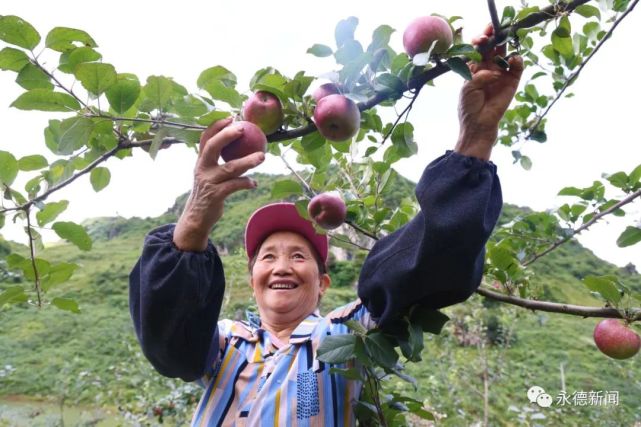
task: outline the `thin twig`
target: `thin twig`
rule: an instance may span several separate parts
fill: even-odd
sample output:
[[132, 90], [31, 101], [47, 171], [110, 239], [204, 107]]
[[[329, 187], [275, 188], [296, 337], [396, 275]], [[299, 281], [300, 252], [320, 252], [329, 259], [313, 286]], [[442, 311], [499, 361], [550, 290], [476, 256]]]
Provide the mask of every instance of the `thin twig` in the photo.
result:
[[370, 251], [371, 249], [360, 245], [351, 241], [352, 240], [346, 240], [342, 238], [338, 237], [338, 235], [333, 233], [326, 233], [333, 239], [335, 239], [341, 242], [352, 245], [359, 249], [367, 251]]
[[481, 295], [490, 299], [534, 310], [572, 315], [584, 317], [619, 318], [626, 319], [630, 321], [637, 321], [641, 320], [641, 308], [631, 308], [624, 317], [620, 311], [614, 308], [606, 307], [592, 307], [533, 300], [520, 298], [499, 293], [480, 287], [476, 292]]
[[56, 86], [65, 91], [71, 96], [79, 102], [84, 108], [88, 107], [86, 103], [79, 97], [70, 89], [68, 89], [64, 86], [62, 84], [56, 77], [38, 62], [37, 57], [34, 56], [33, 60], [33, 64], [35, 65], [57, 84]]
[[614, 23], [587, 58], [581, 63], [577, 70], [568, 77], [562, 87], [557, 93], [556, 97], [552, 101], [547, 107], [545, 111], [538, 117], [536, 122], [531, 126], [526, 139], [530, 139], [542, 121], [554, 105], [561, 97], [568, 87], [576, 80], [583, 69], [601, 47], [610, 37], [615, 29], [619, 24], [633, 9], [637, 4], [639, 0], [635, 0], [628, 8]]
[[286, 166], [296, 177], [302, 184], [304, 186], [310, 197], [314, 197], [316, 194], [314, 191], [304, 178], [302, 178], [292, 166], [288, 163], [283, 154], [281, 154], [280, 157], [283, 162]]
[[635, 199], [641, 197], [641, 189], [633, 193], [629, 196], [602, 212], [596, 215], [589, 221], [575, 230], [573, 230], [571, 234], [553, 244], [542, 252], [534, 255], [531, 259], [523, 263], [523, 266], [528, 266], [540, 258], [556, 249], [573, 238], [576, 235], [588, 228], [601, 218], [615, 211], [621, 207], [632, 202]]
[[102, 118], [110, 121], [121, 122], [135, 122], [148, 123], [171, 127], [173, 127], [190, 130], [197, 130], [202, 131], [206, 129], [206, 126], [198, 125], [193, 125], [169, 121], [162, 119], [153, 119], [131, 118], [120, 117], [105, 115], [101, 113], [99, 114], [89, 114], [90, 117]]
[[34, 244], [34, 238], [32, 233], [30, 217], [30, 208], [26, 207], [24, 210], [26, 215], [27, 225], [26, 231], [28, 235], [32, 267], [34, 272], [36, 295], [37, 293], [38, 307], [40, 308], [42, 307], [41, 294], [41, 287], [39, 274], [36, 263], [36, 256]]
[[390, 136], [400, 121], [405, 114], [406, 120], [419, 94], [422, 87], [416, 88], [416, 90], [410, 102], [405, 108], [397, 117], [395, 121], [392, 126], [386, 134], [380, 144], [384, 145], [386, 141]]
[[50, 188], [45, 192], [39, 196], [32, 199], [20, 206], [13, 208], [7, 208], [0, 211], [1, 214], [9, 211], [26, 210], [36, 203], [44, 200], [51, 194], [63, 188], [83, 175], [87, 173], [111, 157], [123, 147], [118, 146], [102, 155], [84, 169], [70, 177], [70, 178], [57, 185]]

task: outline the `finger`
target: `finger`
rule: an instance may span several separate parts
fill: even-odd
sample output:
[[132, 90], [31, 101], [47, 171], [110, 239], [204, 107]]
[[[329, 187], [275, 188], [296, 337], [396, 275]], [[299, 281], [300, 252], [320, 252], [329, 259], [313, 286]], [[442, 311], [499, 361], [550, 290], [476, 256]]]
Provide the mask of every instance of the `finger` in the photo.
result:
[[231, 123], [233, 119], [231, 117], [219, 120], [213, 123], [201, 134], [199, 146], [199, 152], [203, 152], [202, 151], [207, 140], [211, 138]]
[[224, 183], [220, 184], [220, 190], [225, 198], [233, 193], [238, 191], [243, 190], [253, 189], [257, 187], [257, 182], [251, 178], [245, 177], [240, 177], [229, 180]]
[[198, 161], [199, 166], [207, 168], [208, 167], [216, 166], [222, 150], [225, 146], [237, 139], [243, 134], [243, 127], [237, 124], [225, 127], [219, 132], [207, 140], [205, 142]]
[[481, 36], [474, 37], [472, 40], [472, 44], [475, 45], [482, 45], [486, 43], [489, 39], [489, 37], [485, 35], [481, 35]]
[[493, 23], [488, 23], [485, 28], [483, 32], [483, 34], [489, 37], [491, 37], [494, 33], [494, 28], [492, 24]]
[[479, 71], [473, 75], [473, 79], [467, 82], [467, 85], [471, 90], [476, 89], [481, 89], [497, 81], [501, 76], [501, 72], [484, 69]]
[[509, 67], [509, 71], [515, 78], [520, 79], [522, 74], [524, 70], [524, 62], [521, 56], [517, 55], [509, 58], [508, 61]]
[[244, 157], [230, 161], [216, 167], [215, 174], [213, 180], [217, 183], [222, 183], [239, 177], [249, 170], [261, 164], [265, 159], [265, 154], [262, 152], [256, 152]]

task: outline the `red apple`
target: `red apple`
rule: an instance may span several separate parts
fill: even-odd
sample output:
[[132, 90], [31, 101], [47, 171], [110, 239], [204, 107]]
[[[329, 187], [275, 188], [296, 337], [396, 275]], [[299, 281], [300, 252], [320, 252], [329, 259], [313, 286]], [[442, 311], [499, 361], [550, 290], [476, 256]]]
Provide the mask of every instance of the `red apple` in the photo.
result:
[[317, 103], [323, 98], [329, 95], [336, 94], [341, 94], [340, 90], [336, 84], [332, 83], [325, 83], [320, 86], [314, 91], [312, 96], [316, 103]]
[[435, 16], [420, 17], [411, 22], [406, 29], [403, 35], [403, 44], [406, 52], [411, 58], [420, 53], [427, 52], [435, 41], [437, 41], [432, 51], [433, 54], [442, 54], [453, 44], [453, 35], [452, 30], [448, 22], [442, 18]]
[[342, 95], [337, 94], [333, 94], [324, 97], [319, 101], [314, 111], [314, 121], [320, 133], [327, 139], [335, 142], [347, 140], [357, 134], [360, 126], [360, 112], [357, 105], [350, 99]]
[[335, 193], [326, 192], [314, 196], [308, 205], [308, 215], [321, 227], [328, 230], [337, 228], [345, 222], [347, 211], [344, 201]]
[[595, 328], [594, 333], [594, 340], [600, 351], [609, 356], [616, 359], [626, 359], [635, 355], [641, 347], [641, 339], [637, 333], [617, 319], [606, 319], [599, 322]]
[[272, 134], [280, 128], [284, 119], [281, 102], [278, 97], [269, 92], [263, 91], [258, 91], [251, 96], [245, 103], [243, 107], [243, 115], [244, 119], [257, 125], [267, 135]]
[[267, 140], [265, 135], [261, 129], [256, 125], [247, 121], [239, 121], [234, 124], [238, 126], [242, 126], [244, 130], [241, 136], [224, 147], [221, 152], [221, 156], [225, 162], [226, 162], [246, 156], [259, 151], [266, 152]]

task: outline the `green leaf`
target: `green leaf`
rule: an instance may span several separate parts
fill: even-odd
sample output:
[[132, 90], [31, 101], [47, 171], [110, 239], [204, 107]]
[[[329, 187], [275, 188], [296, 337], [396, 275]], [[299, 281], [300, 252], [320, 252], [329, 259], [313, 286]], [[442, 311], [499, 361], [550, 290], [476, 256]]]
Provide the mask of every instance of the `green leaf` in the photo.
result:
[[377, 363], [386, 368], [392, 368], [396, 363], [399, 357], [395, 350], [392, 341], [386, 337], [382, 332], [374, 332], [367, 335], [365, 341], [364, 340], [366, 350]]
[[80, 105], [75, 98], [65, 93], [55, 92], [45, 89], [32, 89], [18, 97], [10, 106], [23, 110], [31, 110], [67, 112], [76, 111], [80, 109]]
[[342, 47], [347, 41], [354, 40], [354, 33], [359, 21], [357, 17], [352, 16], [340, 21], [335, 28], [335, 36], [336, 44], [338, 48]]
[[296, 200], [295, 205], [297, 212], [301, 217], [305, 219], [310, 220], [310, 218], [308, 213], [308, 209], [309, 200], [306, 199]]
[[52, 299], [51, 303], [58, 308], [62, 310], [69, 311], [78, 314], [80, 313], [80, 310], [77, 301], [72, 299], [56, 297]]
[[173, 107], [182, 117], [187, 117], [191, 118], [195, 117], [200, 116], [208, 112], [208, 108], [206, 104], [198, 98], [192, 95], [188, 95], [175, 101]]
[[28, 298], [24, 291], [24, 289], [20, 286], [13, 286], [5, 289], [0, 295], [0, 309], [6, 304], [10, 304], [22, 302], [26, 302]]
[[[18, 267], [22, 270], [24, 275], [26, 279], [30, 281], [34, 281], [36, 276], [34, 270], [34, 263], [39, 277], [42, 277], [49, 273], [50, 267], [50, 263], [45, 260], [40, 258], [36, 258], [32, 262], [32, 258], [26, 258], [20, 263]], [[31, 231], [33, 234], [35, 230], [32, 229]]]
[[171, 79], [163, 76], [152, 76], [148, 77], [145, 85], [142, 90], [147, 102], [149, 102], [148, 109], [145, 111], [150, 111], [156, 109], [165, 110], [172, 96], [173, 86]]
[[628, 178], [628, 182], [630, 186], [634, 187], [637, 183], [641, 182], [641, 164], [640, 164], [631, 172]]
[[622, 247], [626, 247], [631, 246], [641, 241], [641, 228], [632, 226], [627, 226], [623, 233], [619, 237], [616, 242], [617, 246]]
[[263, 74], [260, 78], [256, 79], [251, 87], [251, 90], [254, 91], [262, 90], [267, 91], [277, 96], [282, 99], [287, 99], [288, 97], [285, 92], [286, 87], [288, 83], [288, 79], [281, 75], [276, 73], [270, 74]]
[[597, 292], [605, 299], [615, 304], [617, 304], [622, 298], [620, 291], [615, 284], [616, 280], [609, 276], [587, 276], [583, 278], [583, 283], [592, 291]]
[[117, 74], [113, 65], [104, 63], [80, 63], [75, 69], [75, 76], [86, 90], [95, 95], [100, 95], [115, 84], [117, 81]]
[[14, 48], [6, 47], [0, 51], [0, 69], [5, 70], [19, 72], [23, 67], [29, 63], [29, 59], [26, 54], [22, 51]]
[[285, 180], [281, 180], [274, 183], [272, 189], [271, 194], [271, 198], [277, 200], [284, 199], [290, 196], [295, 195], [303, 195], [303, 189], [300, 183], [296, 181], [287, 179]]
[[532, 162], [530, 158], [527, 156], [521, 156], [520, 160], [519, 161], [522, 167], [526, 170], [530, 170], [532, 166]]
[[306, 53], [308, 53], [318, 57], [326, 57], [332, 55], [333, 51], [332, 50], [329, 46], [321, 44], [315, 44], [307, 50]]
[[364, 335], [368, 332], [366, 328], [359, 322], [353, 319], [350, 319], [344, 322], [347, 327], [358, 335]]
[[447, 57], [464, 56], [474, 61], [479, 62], [482, 60], [481, 54], [475, 49], [473, 45], [467, 44], [456, 44], [449, 48], [445, 55]]
[[207, 84], [212, 81], [219, 81], [223, 84], [228, 87], [235, 87], [237, 80], [236, 76], [230, 71], [224, 67], [220, 66], [215, 66], [202, 71], [197, 80], [197, 86], [201, 89], [206, 89]]
[[90, 237], [82, 226], [72, 222], [55, 222], [52, 227], [58, 236], [66, 240], [75, 245], [80, 249], [86, 251], [90, 250], [92, 246], [92, 241]]
[[58, 142], [58, 149], [61, 153], [70, 154], [84, 146], [89, 140], [94, 128], [95, 124], [91, 119], [79, 116], [63, 120], [60, 125], [60, 134]]
[[19, 167], [18, 161], [16, 159], [10, 152], [0, 150], [0, 183], [9, 186], [13, 183], [18, 173]]
[[472, 75], [467, 64], [459, 57], [451, 57], [453, 58], [448, 58], [446, 62], [450, 69], [461, 76], [466, 80], [472, 80]]
[[110, 172], [108, 168], [104, 167], [95, 167], [91, 172], [90, 177], [90, 181], [93, 188], [96, 192], [98, 192], [105, 188], [110, 182]]
[[537, 130], [533, 132], [532, 132], [529, 138], [539, 143], [543, 143], [547, 141], [547, 136], [545, 132], [541, 130]]
[[149, 150], [149, 154], [152, 159], [155, 159], [162, 145], [164, 138], [168, 136], [170, 131], [165, 127], [161, 127], [156, 133], [153, 138], [152, 143]]
[[[557, 32], [558, 29], [553, 32], [551, 37], [553, 49], [567, 59], [570, 58], [574, 55], [574, 51], [572, 38], [568, 37], [560, 36]], [[564, 31], [559, 31], [562, 33]]]
[[47, 203], [40, 211], [36, 213], [36, 218], [38, 223], [41, 227], [52, 221], [65, 210], [68, 206], [69, 202], [65, 200], [61, 200], [63, 201]]
[[332, 364], [344, 363], [354, 357], [355, 348], [357, 337], [350, 334], [343, 335], [332, 335], [324, 338], [317, 350], [317, 356], [320, 361]]
[[410, 157], [418, 152], [418, 147], [414, 139], [413, 131], [414, 129], [412, 124], [407, 121], [396, 126], [392, 132], [391, 138], [393, 144], [396, 149], [396, 154], [402, 157]]
[[113, 110], [118, 113], [121, 114], [125, 112], [135, 104], [141, 92], [141, 87], [138, 78], [132, 74], [118, 74], [116, 83], [107, 90], [105, 94], [110, 105]]
[[28, 156], [24, 156], [18, 160], [18, 166], [20, 170], [25, 171], [29, 171], [38, 170], [48, 166], [48, 162], [44, 156], [40, 155], [32, 155]]
[[367, 50], [368, 52], [373, 53], [379, 49], [384, 48], [390, 43], [391, 36], [395, 30], [391, 26], [387, 25], [381, 25], [375, 29], [372, 36], [372, 41]]
[[600, 12], [598, 8], [594, 6], [586, 4], [578, 6], [574, 10], [575, 12], [584, 17], [589, 18], [593, 16], [597, 17], [600, 21], [601, 17]]
[[415, 306], [412, 310], [410, 316], [410, 323], [419, 325], [424, 332], [428, 332], [434, 334], [440, 334], [441, 331], [444, 325], [449, 319], [449, 317], [440, 311], [419, 306]]
[[51, 266], [47, 275], [43, 279], [41, 284], [42, 288], [45, 292], [57, 285], [65, 282], [69, 280], [75, 271], [75, 270], [80, 267], [76, 264], [70, 263], [62, 263]]
[[212, 111], [202, 116], [197, 119], [197, 123], [201, 125], [208, 126], [213, 123], [219, 120], [229, 117], [231, 113], [224, 111]]
[[225, 102], [234, 108], [240, 108], [243, 102], [243, 98], [234, 88], [226, 86], [222, 81], [215, 80], [208, 82], [204, 89], [210, 94], [212, 98]]
[[15, 82], [27, 90], [41, 88], [42, 89], [53, 90], [53, 85], [50, 81], [48, 76], [38, 67], [30, 63], [25, 65], [19, 73]]
[[59, 52], [63, 52], [68, 51], [80, 46], [91, 47], [97, 47], [97, 45], [93, 39], [89, 35], [89, 34], [82, 30], [64, 27], [55, 27], [47, 35], [45, 43], [46, 47]]
[[25, 49], [32, 50], [37, 46], [40, 41], [41, 37], [32, 25], [17, 16], [9, 15], [0, 17], [0, 39], [10, 44], [16, 45]]
[[69, 51], [63, 52], [60, 57], [58, 69], [65, 73], [74, 74], [77, 66], [82, 63], [93, 62], [102, 58], [102, 55], [90, 47], [82, 46]]

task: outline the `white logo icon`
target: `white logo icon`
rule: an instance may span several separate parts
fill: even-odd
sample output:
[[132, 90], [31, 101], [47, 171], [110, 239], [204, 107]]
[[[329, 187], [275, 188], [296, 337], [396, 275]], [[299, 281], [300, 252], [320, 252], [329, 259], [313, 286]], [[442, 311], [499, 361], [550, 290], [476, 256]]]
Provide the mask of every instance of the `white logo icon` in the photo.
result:
[[543, 388], [538, 386], [531, 386], [527, 392], [527, 397], [531, 403], [537, 403], [541, 407], [547, 408], [551, 406], [553, 401], [551, 395], [547, 394]]
[[542, 387], [536, 386], [531, 386], [527, 392], [527, 396], [530, 402], [532, 403], [536, 403], [537, 401], [537, 397], [540, 395], [545, 393], [545, 391]]

